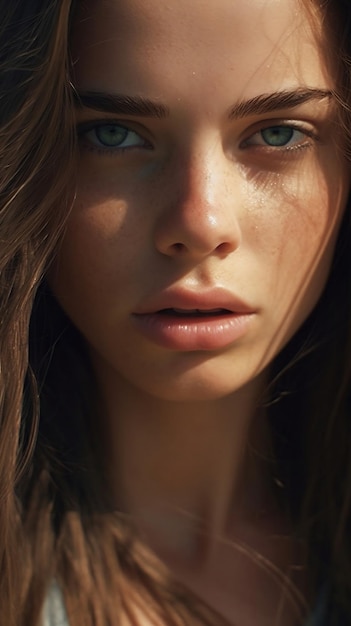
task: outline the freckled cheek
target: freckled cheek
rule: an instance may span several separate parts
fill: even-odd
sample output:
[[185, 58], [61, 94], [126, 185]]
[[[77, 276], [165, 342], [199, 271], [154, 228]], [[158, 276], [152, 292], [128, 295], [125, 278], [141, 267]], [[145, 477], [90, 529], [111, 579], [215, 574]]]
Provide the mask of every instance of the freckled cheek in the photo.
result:
[[335, 236], [335, 212], [331, 207], [331, 200], [323, 182], [318, 180], [322, 184], [300, 185], [298, 191], [291, 186], [281, 185], [272, 189], [272, 193], [265, 193], [256, 204], [256, 208], [251, 207], [250, 216], [250, 225], [247, 235], [247, 241], [252, 253], [259, 260], [264, 273], [263, 281], [266, 286], [270, 288], [273, 298], [277, 298], [281, 303], [302, 291], [305, 285], [313, 280], [319, 291], [326, 277], [329, 267], [332, 250], [331, 242]]

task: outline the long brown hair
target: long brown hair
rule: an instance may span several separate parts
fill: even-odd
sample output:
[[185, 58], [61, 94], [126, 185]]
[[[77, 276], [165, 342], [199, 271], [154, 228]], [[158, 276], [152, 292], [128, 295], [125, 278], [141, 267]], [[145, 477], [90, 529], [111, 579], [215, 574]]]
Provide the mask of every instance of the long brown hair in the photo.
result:
[[[0, 589], [1, 623], [18, 626], [20, 620], [18, 609], [20, 588], [19, 583], [23, 573], [19, 563], [19, 553], [26, 561], [25, 546], [21, 542], [21, 506], [14, 489], [22, 473], [29, 452], [33, 444], [38, 423], [38, 394], [35, 381], [28, 362], [28, 331], [34, 296], [58, 237], [62, 230], [67, 211], [71, 148], [70, 117], [67, 57], [67, 42], [70, 1], [51, 0], [46, 3], [33, 0], [29, 3], [15, 1], [1, 3], [0, 50], [1, 94], [0, 115], [0, 193], [1, 197], [0, 216], [1, 243], [0, 262], [0, 379], [0, 539], [1, 584]], [[25, 428], [22, 419], [23, 407], [26, 414]]]
[[[0, 422], [0, 623], [9, 626], [37, 626], [40, 622], [43, 603], [50, 584], [55, 579], [63, 592], [71, 626], [114, 626], [124, 614], [131, 624], [138, 624], [138, 610], [162, 624], [219, 624], [225, 622], [174, 580], [168, 571], [137, 537], [128, 517], [112, 509], [100, 470], [99, 455], [93, 444], [94, 385], [83, 341], [59, 307], [45, 283], [45, 274], [62, 234], [73, 196], [75, 142], [73, 129], [72, 94], [69, 78], [69, 34], [73, 5], [70, 0], [31, 1], [1, 0], [0, 63], [2, 80], [0, 86]], [[284, 485], [284, 500], [299, 535], [309, 547], [310, 577], [316, 587], [328, 581], [330, 611], [327, 624], [339, 624], [341, 619], [351, 620], [351, 541], [349, 530], [351, 515], [351, 426], [350, 413], [351, 351], [350, 326], [351, 302], [351, 232], [350, 213], [347, 209], [337, 245], [334, 262], [324, 294], [311, 316], [275, 361], [269, 406], [280, 483]], [[321, 5], [330, 29], [336, 29], [335, 46], [342, 70], [337, 98], [340, 102], [340, 120], [349, 134], [351, 6], [348, 1], [339, 0]]]

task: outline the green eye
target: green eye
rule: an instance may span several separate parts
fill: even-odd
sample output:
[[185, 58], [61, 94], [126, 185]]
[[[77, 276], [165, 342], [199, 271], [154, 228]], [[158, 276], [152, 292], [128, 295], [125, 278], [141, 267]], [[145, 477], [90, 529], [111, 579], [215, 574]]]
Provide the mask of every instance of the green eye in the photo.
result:
[[300, 130], [292, 126], [282, 124], [267, 127], [254, 133], [253, 135], [243, 142], [242, 146], [245, 148], [249, 147], [276, 148], [294, 148], [305, 145], [309, 135], [308, 131]]
[[273, 126], [261, 131], [261, 135], [264, 142], [268, 145], [274, 147], [281, 147], [285, 146], [290, 143], [296, 132], [293, 128], [286, 126]]
[[110, 122], [81, 123], [78, 127], [78, 135], [82, 143], [89, 147], [107, 151], [115, 151], [117, 154], [119, 150], [138, 148], [145, 148], [149, 146], [147, 141], [135, 131], [118, 123]]
[[136, 135], [136, 133], [132, 133], [125, 128], [114, 124], [107, 124], [105, 125], [97, 126], [94, 130], [97, 140], [103, 145], [107, 147], [118, 147], [128, 138], [128, 134], [132, 134]]

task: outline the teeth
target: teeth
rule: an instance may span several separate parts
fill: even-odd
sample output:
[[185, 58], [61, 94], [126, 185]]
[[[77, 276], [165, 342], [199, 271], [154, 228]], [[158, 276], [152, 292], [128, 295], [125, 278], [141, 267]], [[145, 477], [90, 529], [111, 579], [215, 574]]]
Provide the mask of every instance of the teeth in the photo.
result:
[[185, 309], [171, 308], [173, 309], [168, 309], [167, 311], [181, 315], [185, 316], [188, 315], [206, 315], [222, 313], [224, 310], [220, 308], [208, 309], [204, 310], [200, 309]]
[[185, 315], [188, 313], [200, 313], [204, 314], [209, 313], [219, 313], [224, 309], [174, 309], [172, 310], [176, 312], [174, 313], [180, 313], [180, 315]]

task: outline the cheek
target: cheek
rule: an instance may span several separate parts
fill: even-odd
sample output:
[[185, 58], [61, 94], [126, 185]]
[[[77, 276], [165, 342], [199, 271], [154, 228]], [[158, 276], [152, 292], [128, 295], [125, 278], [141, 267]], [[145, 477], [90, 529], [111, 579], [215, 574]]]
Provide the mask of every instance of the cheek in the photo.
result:
[[141, 268], [146, 267], [150, 261], [150, 243], [152, 236], [152, 221], [150, 209], [153, 205], [145, 192], [145, 185], [138, 179], [141, 175], [135, 167], [124, 167], [122, 162], [95, 156], [88, 153], [82, 153], [81, 159], [75, 204], [68, 222], [66, 232], [55, 263], [49, 275], [49, 282], [62, 305], [71, 316], [77, 318], [80, 310], [84, 312], [84, 308], [99, 308], [99, 302], [105, 304], [106, 316], [111, 307], [111, 300], [116, 293], [127, 295], [131, 292], [133, 279], [139, 278]]
[[[345, 184], [335, 185], [333, 178], [313, 170], [299, 184], [285, 177], [284, 184], [273, 184], [269, 194], [265, 193], [265, 207], [262, 202], [258, 203], [251, 238], [251, 250], [253, 255], [255, 249], [263, 267], [262, 285], [268, 306], [269, 318], [267, 323], [276, 328], [274, 344], [285, 343], [305, 320], [319, 299], [328, 277], [343, 207], [346, 201]], [[340, 196], [339, 189], [343, 189], [344, 198]]]
[[60, 251], [59, 259], [60, 269], [73, 276], [80, 276], [82, 281], [89, 279], [98, 281], [102, 288], [105, 282], [118, 279], [119, 272], [123, 275], [127, 268], [131, 268], [137, 256], [143, 254], [143, 243], [147, 229], [146, 221], [139, 202], [132, 185], [110, 176], [89, 176], [89, 172], [84, 177], [77, 190], [77, 199], [67, 226], [67, 230]]
[[257, 192], [255, 200], [247, 211], [247, 215], [251, 215], [251, 219], [253, 238], [251, 242], [252, 251], [258, 250], [261, 255], [272, 262], [276, 280], [284, 282], [288, 274], [292, 280], [304, 274], [309, 275], [318, 265], [320, 260], [328, 251], [335, 239], [342, 212], [340, 208], [344, 202], [339, 193], [339, 189], [344, 187], [330, 180], [320, 170], [310, 167], [303, 178], [294, 176], [277, 176]]
[[123, 202], [114, 202], [112, 207], [110, 201], [99, 203], [93, 195], [86, 198], [79, 197], [74, 207], [61, 245], [55, 262], [49, 274], [49, 282], [55, 294], [63, 306], [69, 313], [91, 307], [96, 307], [97, 303], [106, 300], [106, 295], [114, 291], [121, 283], [123, 275], [130, 266], [132, 257], [135, 252], [135, 246], [130, 237], [124, 234], [126, 207]]

